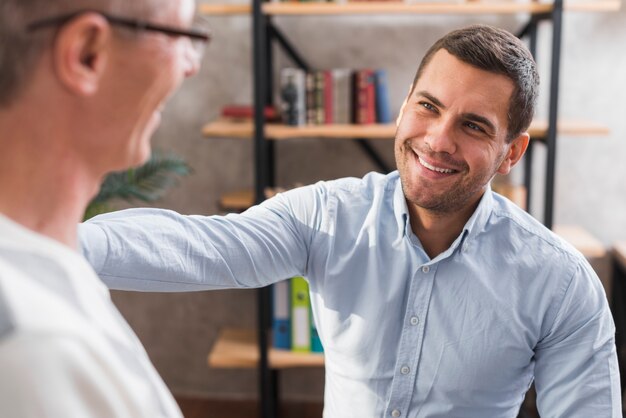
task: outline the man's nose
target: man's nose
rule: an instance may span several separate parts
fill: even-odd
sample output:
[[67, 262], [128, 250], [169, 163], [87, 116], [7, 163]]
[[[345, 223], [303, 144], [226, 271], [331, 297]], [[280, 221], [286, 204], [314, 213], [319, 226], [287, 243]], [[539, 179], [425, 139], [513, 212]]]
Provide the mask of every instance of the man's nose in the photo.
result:
[[442, 121], [432, 126], [428, 130], [425, 138], [425, 142], [433, 152], [453, 154], [455, 153], [457, 147], [454, 135], [454, 128], [453, 123], [446, 121]]

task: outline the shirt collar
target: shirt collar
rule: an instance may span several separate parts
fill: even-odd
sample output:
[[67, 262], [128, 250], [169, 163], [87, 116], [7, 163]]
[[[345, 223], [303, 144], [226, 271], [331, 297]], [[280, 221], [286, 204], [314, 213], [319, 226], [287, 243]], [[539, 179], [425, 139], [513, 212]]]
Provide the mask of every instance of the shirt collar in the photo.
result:
[[466, 236], [466, 240], [473, 238], [483, 231], [486, 224], [493, 210], [494, 201], [493, 200], [493, 196], [490, 184], [489, 183], [476, 209], [464, 226], [462, 234]]
[[[459, 238], [456, 239], [452, 246], [456, 247], [463, 241], [473, 238], [483, 230], [491, 214], [494, 205], [492, 191], [489, 183], [476, 209], [465, 225]], [[394, 215], [400, 231], [403, 231], [404, 235], [410, 237], [411, 232], [410, 227], [408, 208], [402, 187], [400, 177], [398, 175], [393, 197], [393, 205]]]
[[402, 187], [401, 180], [397, 171], [396, 172], [396, 180], [394, 192], [393, 197], [393, 209], [395, 218], [397, 223], [398, 229], [405, 236], [410, 236], [408, 227], [410, 229], [408, 208], [405, 196]]

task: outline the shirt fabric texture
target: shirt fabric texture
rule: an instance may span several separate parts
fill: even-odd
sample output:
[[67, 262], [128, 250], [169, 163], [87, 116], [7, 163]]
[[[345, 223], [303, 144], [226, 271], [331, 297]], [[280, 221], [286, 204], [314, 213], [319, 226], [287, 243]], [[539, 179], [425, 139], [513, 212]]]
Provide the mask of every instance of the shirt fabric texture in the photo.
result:
[[324, 347], [326, 373], [324, 418], [438, 417], [516, 417], [525, 393], [534, 379], [538, 395], [537, 402], [541, 417], [621, 417], [621, 405], [613, 322], [601, 282], [582, 255], [514, 204], [489, 190], [450, 248], [431, 260], [412, 230], [398, 172], [385, 175], [371, 173], [361, 179], [349, 178], [319, 183], [283, 193], [243, 213], [223, 217], [183, 216], [167, 210], [133, 209], [101, 216], [81, 226], [80, 233], [84, 253], [104, 281], [112, 288], [149, 291], [171, 291], [261, 287], [299, 274], [309, 280], [313, 315]]
[[47, 237], [37, 234], [0, 215], [0, 418], [183, 418], [180, 409], [152, 365], [139, 341], [110, 300], [109, 292], [80, 254]]

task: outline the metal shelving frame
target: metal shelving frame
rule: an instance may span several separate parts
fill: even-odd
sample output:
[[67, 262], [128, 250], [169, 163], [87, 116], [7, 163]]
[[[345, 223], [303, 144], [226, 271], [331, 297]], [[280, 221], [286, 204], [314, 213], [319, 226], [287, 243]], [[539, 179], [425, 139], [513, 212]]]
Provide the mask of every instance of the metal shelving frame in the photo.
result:
[[[264, 200], [264, 190], [268, 187], [274, 187], [275, 179], [274, 148], [273, 141], [267, 139], [264, 132], [265, 122], [263, 107], [271, 103], [272, 81], [272, 42], [277, 42], [296, 64], [304, 69], [311, 68], [276, 26], [272, 22], [272, 17], [262, 12], [263, 0], [252, 0], [253, 72], [255, 117], [254, 122], [254, 146], [255, 200], [257, 204]], [[528, 38], [530, 52], [536, 57], [538, 24], [546, 20], [552, 22], [552, 43], [548, 114], [548, 130], [545, 138], [540, 138], [547, 148], [544, 194], [544, 206], [543, 223], [549, 228], [553, 227], [557, 124], [560, 62], [563, 8], [563, 0], [554, 0], [552, 12], [531, 15], [529, 21], [517, 36]], [[260, 354], [259, 367], [259, 390], [261, 413], [261, 418], [278, 418], [279, 378], [278, 371], [270, 367], [268, 359], [269, 331], [271, 324], [271, 296], [270, 287], [258, 290], [258, 341]], [[527, 208], [530, 208], [533, 155], [533, 149], [536, 141], [530, 141], [524, 164], [524, 183], [527, 189]], [[355, 138], [355, 140], [381, 171], [387, 172], [391, 170], [366, 140]]]

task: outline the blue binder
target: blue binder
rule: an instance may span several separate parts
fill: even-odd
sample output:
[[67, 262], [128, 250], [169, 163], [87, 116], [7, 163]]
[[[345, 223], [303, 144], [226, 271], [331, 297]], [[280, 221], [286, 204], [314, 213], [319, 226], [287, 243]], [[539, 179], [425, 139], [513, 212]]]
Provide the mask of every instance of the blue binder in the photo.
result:
[[377, 122], [384, 124], [392, 122], [391, 108], [390, 105], [386, 71], [381, 69], [375, 71], [375, 85], [376, 107], [376, 112]]
[[281, 349], [290, 349], [291, 343], [291, 339], [290, 330], [291, 326], [290, 321], [290, 297], [289, 280], [286, 280], [276, 283], [272, 286], [273, 304], [273, 319], [272, 323], [273, 337], [273, 347]]

